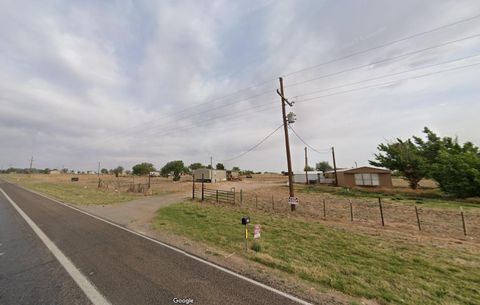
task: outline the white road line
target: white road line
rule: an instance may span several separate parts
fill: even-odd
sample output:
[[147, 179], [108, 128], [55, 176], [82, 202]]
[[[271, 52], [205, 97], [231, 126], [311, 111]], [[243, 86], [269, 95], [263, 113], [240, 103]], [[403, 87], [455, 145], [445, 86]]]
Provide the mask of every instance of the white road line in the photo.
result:
[[257, 281], [215, 264], [180, 249], [157, 240], [145, 235], [122, 226], [108, 220], [95, 215], [50, 197], [35, 191], [29, 189], [22, 186], [16, 185], [19, 187], [29, 192], [33, 193], [69, 208], [116, 227], [141, 237], [177, 252], [182, 254], [195, 260], [208, 265], [231, 275], [241, 279], [277, 294], [303, 305], [313, 305], [306, 301], [287, 293], [283, 292], [279, 290]]
[[0, 191], [11, 204], [23, 218], [32, 229], [65, 269], [89, 299], [94, 305], [110, 305], [110, 302], [107, 301], [90, 282], [74, 265], [58, 248], [46, 235], [20, 208], [5, 192], [4, 190], [0, 188]]

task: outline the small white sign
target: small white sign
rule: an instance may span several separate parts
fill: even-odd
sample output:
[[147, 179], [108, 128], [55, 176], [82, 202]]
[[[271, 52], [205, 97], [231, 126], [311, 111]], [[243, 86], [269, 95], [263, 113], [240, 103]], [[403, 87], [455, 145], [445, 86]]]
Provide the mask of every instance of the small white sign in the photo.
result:
[[261, 237], [261, 226], [258, 224], [257, 223], [254, 227], [254, 239], [257, 239]]
[[298, 198], [296, 197], [289, 197], [288, 201], [289, 203], [289, 204], [293, 205], [297, 205], [299, 202]]

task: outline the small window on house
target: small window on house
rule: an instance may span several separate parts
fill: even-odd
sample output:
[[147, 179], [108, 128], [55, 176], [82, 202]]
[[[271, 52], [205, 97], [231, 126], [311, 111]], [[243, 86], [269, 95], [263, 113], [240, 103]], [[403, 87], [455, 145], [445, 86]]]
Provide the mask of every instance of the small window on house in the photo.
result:
[[379, 184], [379, 175], [377, 174], [364, 173], [362, 174], [355, 174], [354, 176], [356, 185], [369, 186], [378, 186]]

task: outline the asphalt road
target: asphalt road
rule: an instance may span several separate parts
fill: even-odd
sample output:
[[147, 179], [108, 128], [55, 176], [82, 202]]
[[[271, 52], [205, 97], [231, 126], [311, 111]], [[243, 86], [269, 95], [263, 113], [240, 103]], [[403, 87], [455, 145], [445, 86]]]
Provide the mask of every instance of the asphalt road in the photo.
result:
[[[0, 187], [41, 230], [105, 298], [110, 304], [178, 304], [174, 300], [192, 300], [194, 304], [299, 304], [292, 299], [200, 261], [157, 243], [25, 190], [17, 186], [0, 181]], [[0, 192], [0, 254], [0, 292], [0, 304], [91, 304], [90, 300], [79, 288], [69, 275], [4, 196]]]

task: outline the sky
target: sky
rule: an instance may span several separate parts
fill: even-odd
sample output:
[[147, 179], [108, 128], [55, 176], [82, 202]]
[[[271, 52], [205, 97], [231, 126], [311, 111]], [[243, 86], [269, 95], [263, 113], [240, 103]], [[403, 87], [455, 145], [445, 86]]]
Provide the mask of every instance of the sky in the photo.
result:
[[308, 1], [304, 0], [254, 1], [45, 1], [0, 0], [0, 169], [11, 167], [28, 167], [32, 155], [37, 168], [66, 168], [80, 170], [95, 170], [99, 161], [104, 168], [129, 167], [141, 162], [151, 162], [159, 169], [169, 160], [183, 160], [187, 165], [194, 162], [209, 163], [212, 155], [213, 162], [258, 171], [286, 171], [284, 135], [282, 127], [255, 149], [248, 151], [282, 124], [281, 101], [276, 91], [279, 87], [279, 77], [283, 77], [285, 96], [295, 104], [286, 110], [297, 115], [289, 133], [294, 171], [302, 171], [304, 164], [304, 142], [309, 145], [308, 156], [310, 166], [320, 161], [332, 162], [329, 147], [335, 147], [338, 168], [367, 165], [377, 151], [377, 144], [421, 134], [425, 125], [442, 136], [458, 137], [459, 141], [480, 144], [480, 3], [476, 0], [432, 0]]

